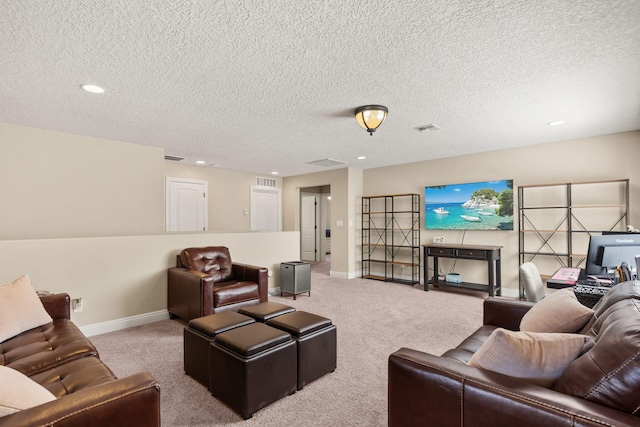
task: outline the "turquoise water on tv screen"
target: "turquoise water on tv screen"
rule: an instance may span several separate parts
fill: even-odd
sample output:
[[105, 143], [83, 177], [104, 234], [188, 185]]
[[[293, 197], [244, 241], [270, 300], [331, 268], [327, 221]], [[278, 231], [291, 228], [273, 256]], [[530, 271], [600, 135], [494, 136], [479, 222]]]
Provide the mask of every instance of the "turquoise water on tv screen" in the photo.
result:
[[[487, 207], [478, 209], [472, 208], [465, 208], [461, 205], [466, 201], [462, 201], [453, 203], [425, 204], [425, 215], [426, 229], [447, 229], [470, 230], [513, 230], [513, 216], [504, 217], [497, 214], [496, 209]], [[445, 213], [435, 213], [437, 208], [442, 208]], [[467, 219], [463, 218], [463, 215], [467, 217]]]

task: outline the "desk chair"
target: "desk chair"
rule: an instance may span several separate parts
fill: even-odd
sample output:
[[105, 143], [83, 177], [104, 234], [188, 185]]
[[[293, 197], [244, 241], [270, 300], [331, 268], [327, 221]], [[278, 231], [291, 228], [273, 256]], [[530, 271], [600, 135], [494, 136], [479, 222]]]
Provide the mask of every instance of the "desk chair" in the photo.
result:
[[545, 287], [543, 283], [538, 269], [534, 263], [530, 262], [527, 262], [520, 265], [519, 269], [520, 273], [520, 281], [523, 287], [527, 301], [537, 302], [545, 297]]

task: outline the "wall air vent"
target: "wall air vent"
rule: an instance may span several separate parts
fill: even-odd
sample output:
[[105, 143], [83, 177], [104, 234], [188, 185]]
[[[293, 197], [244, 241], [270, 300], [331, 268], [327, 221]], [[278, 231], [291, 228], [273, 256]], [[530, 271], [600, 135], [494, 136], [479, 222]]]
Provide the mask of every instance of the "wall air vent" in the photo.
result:
[[274, 178], [256, 177], [256, 185], [259, 186], [276, 188], [277, 186], [277, 180]]
[[165, 160], [176, 161], [181, 161], [185, 159], [182, 157], [173, 156], [169, 155], [165, 155], [164, 158]]

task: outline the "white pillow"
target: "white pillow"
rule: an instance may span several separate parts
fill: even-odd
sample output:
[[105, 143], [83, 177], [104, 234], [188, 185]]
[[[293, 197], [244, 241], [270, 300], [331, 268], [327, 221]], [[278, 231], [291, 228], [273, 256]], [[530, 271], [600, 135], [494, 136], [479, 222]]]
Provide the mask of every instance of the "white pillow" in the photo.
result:
[[55, 400], [55, 396], [45, 388], [40, 385], [23, 374], [11, 368], [0, 365], [0, 417], [1, 417]]
[[574, 293], [572, 288], [565, 288], [552, 293], [536, 303], [521, 319], [520, 328], [521, 331], [554, 333], [572, 333], [580, 331], [584, 326], [592, 317], [594, 312], [591, 308], [585, 306], [578, 301]]
[[583, 335], [564, 333], [547, 333], [517, 332], [499, 328], [490, 335], [477, 352], [473, 355], [468, 364], [545, 387], [550, 387], [579, 355], [588, 336]]
[[0, 343], [21, 333], [45, 324], [52, 322], [52, 319], [46, 311], [35, 290], [32, 285], [28, 276], [25, 275], [8, 284], [0, 285]]

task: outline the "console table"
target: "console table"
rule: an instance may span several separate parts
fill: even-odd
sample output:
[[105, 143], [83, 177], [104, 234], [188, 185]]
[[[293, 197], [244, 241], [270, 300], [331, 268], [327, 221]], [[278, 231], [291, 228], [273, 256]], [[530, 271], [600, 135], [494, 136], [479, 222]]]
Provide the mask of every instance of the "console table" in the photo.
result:
[[[500, 268], [501, 250], [502, 246], [469, 245], [423, 244], [424, 262], [424, 273], [425, 283], [424, 290], [429, 291], [429, 282], [435, 286], [445, 286], [487, 291], [490, 296], [501, 296], [501, 272]], [[482, 284], [466, 282], [457, 283], [442, 281], [438, 281], [438, 258], [448, 258], [474, 260], [483, 261], [487, 261], [488, 276], [488, 280], [487, 284]], [[432, 279], [428, 280], [429, 275], [428, 268], [429, 263], [428, 258], [429, 256], [433, 257], [434, 269], [434, 274]]]

